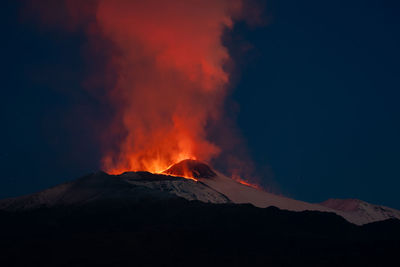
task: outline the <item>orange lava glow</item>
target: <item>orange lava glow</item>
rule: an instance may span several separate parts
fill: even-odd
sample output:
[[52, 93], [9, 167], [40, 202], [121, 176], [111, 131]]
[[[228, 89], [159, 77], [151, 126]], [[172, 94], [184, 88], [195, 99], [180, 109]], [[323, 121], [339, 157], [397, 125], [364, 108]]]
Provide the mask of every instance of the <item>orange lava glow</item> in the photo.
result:
[[189, 169], [185, 168], [183, 169], [183, 173], [178, 176], [169, 173], [165, 173], [168, 169], [174, 165], [176, 163], [172, 164], [162, 171], [160, 172], [156, 172], [159, 174], [169, 175], [172, 176], [181, 177], [192, 180], [198, 182], [198, 178], [197, 180], [194, 176], [193, 178], [192, 172]]
[[258, 185], [254, 184], [252, 184], [248, 182], [241, 180], [238, 181], [238, 182], [244, 185], [255, 188], [256, 189], [261, 189]]
[[195, 178], [192, 177], [180, 176], [186, 179], [192, 180], [196, 182], [197, 182], [199, 181]]
[[[191, 174], [187, 175], [180, 175], [175, 177], [181, 177], [187, 179], [192, 180], [196, 182], [198, 182], [198, 179], [197, 179], [193, 177], [189, 175]], [[173, 176], [175, 175], [167, 174], [165, 175]]]
[[239, 183], [253, 188], [259, 190], [263, 190], [263, 188], [262, 187], [258, 185], [245, 180], [239, 177], [235, 176], [233, 176], [232, 179]]
[[[103, 147], [102, 165], [104, 170], [112, 174], [118, 174], [127, 171], [148, 171], [154, 173], [160, 173], [171, 165], [185, 159], [193, 159], [209, 162], [221, 153], [221, 146], [225, 148], [238, 147], [237, 142], [230, 129], [229, 123], [223, 121], [223, 105], [228, 92], [230, 77], [226, 67], [231, 65], [231, 58], [221, 39], [224, 33], [232, 27], [236, 19], [244, 19], [248, 10], [244, 0], [97, 0], [37, 1], [28, 1], [28, 10], [39, 10], [43, 25], [61, 24], [69, 31], [76, 31], [85, 33], [87, 37], [87, 58], [93, 59], [94, 72], [87, 82], [88, 89], [111, 107], [112, 113], [99, 134]], [[221, 145], [216, 144], [210, 137], [210, 129], [216, 130], [224, 136], [218, 139]], [[89, 57], [100, 55], [101, 59], [98, 65], [99, 57]]]
[[223, 102], [226, 96], [230, 76], [223, 67], [230, 59], [226, 48], [222, 45], [221, 37], [225, 29], [232, 27], [234, 18], [241, 8], [241, 0], [205, 0], [165, 1], [156, 0], [138, 1], [114, 0], [98, 0], [96, 7], [96, 24], [102, 37], [111, 41], [115, 48], [109, 59], [109, 65], [116, 75], [115, 83], [109, 94], [109, 98], [117, 113], [109, 134], [109, 140], [118, 135], [117, 146], [106, 149], [103, 159], [103, 167], [107, 172], [116, 174], [128, 171], [149, 171], [155, 173], [160, 173], [172, 164], [185, 159], [194, 159], [208, 161], [219, 154], [220, 148], [207, 137], [207, 125], [211, 122], [217, 123], [220, 119]]

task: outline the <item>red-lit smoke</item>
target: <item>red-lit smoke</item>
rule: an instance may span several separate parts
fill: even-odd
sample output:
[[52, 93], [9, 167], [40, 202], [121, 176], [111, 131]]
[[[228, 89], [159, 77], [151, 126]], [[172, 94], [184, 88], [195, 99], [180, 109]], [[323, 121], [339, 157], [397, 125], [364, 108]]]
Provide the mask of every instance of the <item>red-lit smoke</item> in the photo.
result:
[[104, 159], [104, 165], [107, 171], [116, 172], [131, 170], [146, 170], [154, 172], [163, 171], [170, 165], [184, 159], [190, 158], [208, 161], [219, 153], [219, 148], [207, 139], [205, 128], [209, 120], [218, 120], [229, 80], [229, 75], [222, 68], [229, 58], [226, 48], [221, 44], [221, 36], [225, 27], [232, 27], [232, 17], [240, 8], [240, 1], [206, 1], [192, 0], [190, 1], [100, 1], [97, 11], [97, 21], [105, 36], [113, 41], [120, 53], [110, 58], [118, 73], [117, 83], [111, 93], [112, 101], [118, 106], [122, 125], [116, 126], [126, 128], [127, 135], [121, 142], [119, 151], [108, 151]]
[[[117, 111], [111, 127], [106, 127], [103, 134], [118, 146], [108, 146], [104, 153], [103, 166], [107, 172], [118, 173], [125, 171], [147, 170], [153, 172], [163, 171], [172, 164], [187, 158], [209, 161], [220, 153], [220, 148], [208, 138], [206, 129], [210, 123], [215, 125], [222, 124], [222, 108], [227, 92], [230, 77], [224, 66], [231, 59], [221, 40], [224, 31], [232, 27], [234, 19], [240, 17], [243, 9], [242, 0], [90, 0], [86, 1], [66, 0], [62, 3], [66, 10], [65, 21], [68, 28], [85, 27], [90, 44], [96, 46], [96, 38], [106, 40], [112, 44], [112, 49], [108, 52], [104, 68], [113, 73], [113, 81], [106, 96]], [[60, 20], [59, 16], [53, 16], [55, 20]]]

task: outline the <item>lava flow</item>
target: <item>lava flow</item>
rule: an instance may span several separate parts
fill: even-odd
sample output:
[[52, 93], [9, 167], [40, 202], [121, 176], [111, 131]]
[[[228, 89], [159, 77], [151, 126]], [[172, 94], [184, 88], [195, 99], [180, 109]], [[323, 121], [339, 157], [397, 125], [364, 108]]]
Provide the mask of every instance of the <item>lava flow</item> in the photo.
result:
[[240, 183], [241, 184], [254, 188], [259, 190], [263, 189], [261, 187], [255, 184], [253, 184], [242, 179], [233, 179], [236, 181]]
[[[217, 173], [210, 167], [205, 163], [196, 160], [186, 159], [169, 167], [169, 168], [161, 173], [174, 176], [182, 177], [196, 181], [201, 178], [206, 179], [211, 179], [217, 177]], [[263, 189], [259, 186], [249, 182], [239, 177], [236, 176], [232, 179], [241, 184], [247, 186], [260, 190]]]

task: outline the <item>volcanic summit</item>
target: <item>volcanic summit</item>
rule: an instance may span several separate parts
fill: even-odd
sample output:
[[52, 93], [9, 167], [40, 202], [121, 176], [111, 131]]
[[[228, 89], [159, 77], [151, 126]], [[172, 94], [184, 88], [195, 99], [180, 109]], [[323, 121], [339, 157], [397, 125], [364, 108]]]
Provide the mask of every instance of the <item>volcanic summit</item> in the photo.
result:
[[163, 173], [175, 176], [189, 177], [196, 178], [211, 178], [217, 176], [217, 174], [206, 164], [202, 162], [195, 160], [189, 159], [187, 159], [173, 165], [163, 172]]

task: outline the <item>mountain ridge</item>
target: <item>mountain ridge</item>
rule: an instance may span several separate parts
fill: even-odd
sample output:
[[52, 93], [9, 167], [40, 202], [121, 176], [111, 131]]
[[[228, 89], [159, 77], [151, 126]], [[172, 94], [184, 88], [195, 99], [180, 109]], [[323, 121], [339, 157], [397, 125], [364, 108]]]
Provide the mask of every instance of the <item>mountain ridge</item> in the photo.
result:
[[[155, 199], [159, 200], [175, 198], [183, 198], [190, 201], [199, 201], [207, 203], [221, 204], [225, 203], [244, 204], [249, 203], [260, 208], [265, 208], [273, 206], [283, 210], [296, 211], [317, 211], [334, 213], [357, 225], [361, 225], [388, 219], [400, 219], [400, 211], [382, 206], [372, 204], [359, 200], [344, 201], [331, 199], [321, 203], [310, 203], [272, 194], [240, 183], [214, 170], [206, 164], [195, 160], [185, 160], [171, 167], [161, 174], [155, 174], [147, 172], [128, 172], [118, 175], [110, 175], [101, 171], [84, 176], [78, 179], [49, 188], [39, 192], [24, 196], [0, 200], [0, 210], [14, 211], [56, 206], [75, 205], [101, 200], [120, 199]], [[189, 179], [178, 175], [190, 175], [197, 178]]]

